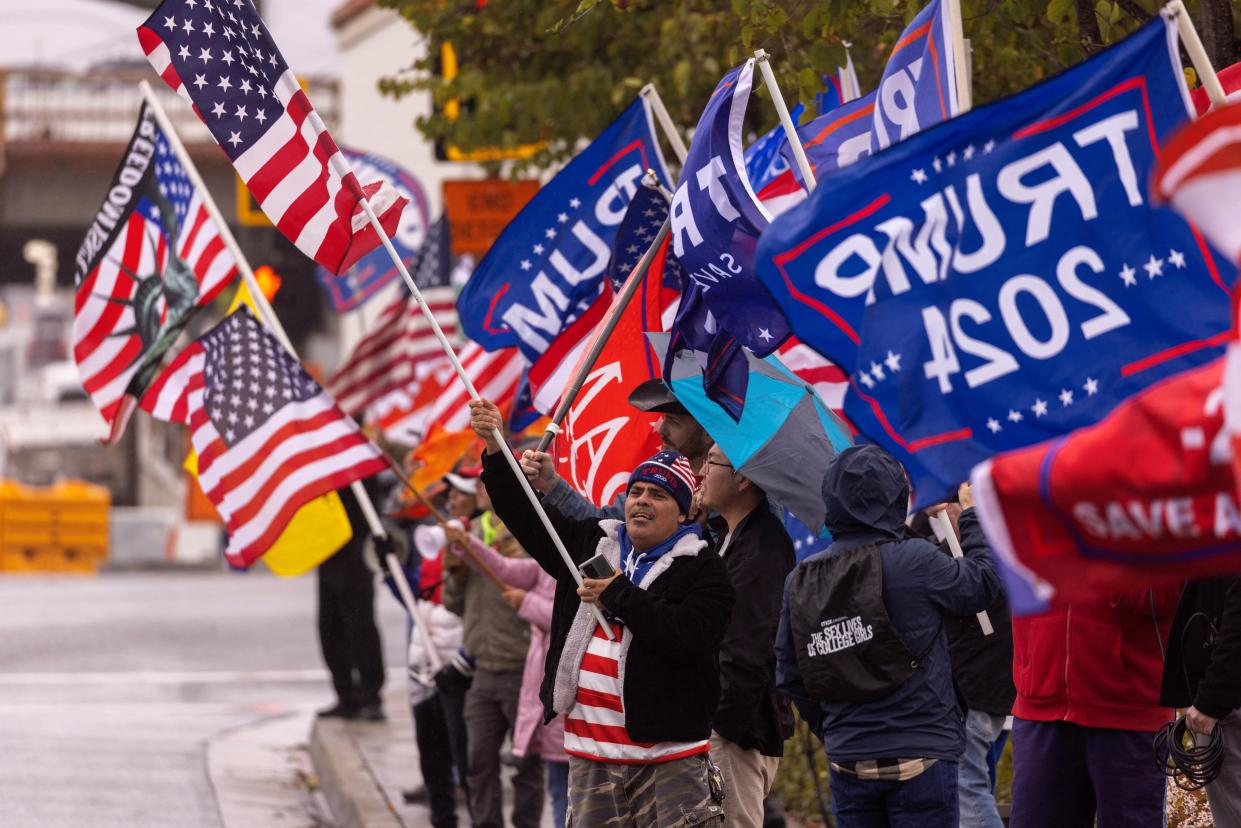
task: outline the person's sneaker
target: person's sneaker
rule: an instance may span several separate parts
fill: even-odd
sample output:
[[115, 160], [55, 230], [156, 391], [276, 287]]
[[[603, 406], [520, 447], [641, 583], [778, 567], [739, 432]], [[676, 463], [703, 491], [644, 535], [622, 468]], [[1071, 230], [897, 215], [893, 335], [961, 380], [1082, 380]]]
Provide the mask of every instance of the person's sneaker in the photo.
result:
[[406, 789], [401, 792], [403, 800], [406, 804], [416, 804], [428, 802], [428, 791], [424, 784], [417, 787]]
[[331, 718], [354, 719], [359, 717], [359, 709], [342, 703], [338, 703], [331, 707], [319, 710], [316, 715], [321, 718]]
[[358, 709], [355, 717], [366, 721], [379, 722], [386, 720], [386, 715], [381, 705], [377, 703], [365, 705]]

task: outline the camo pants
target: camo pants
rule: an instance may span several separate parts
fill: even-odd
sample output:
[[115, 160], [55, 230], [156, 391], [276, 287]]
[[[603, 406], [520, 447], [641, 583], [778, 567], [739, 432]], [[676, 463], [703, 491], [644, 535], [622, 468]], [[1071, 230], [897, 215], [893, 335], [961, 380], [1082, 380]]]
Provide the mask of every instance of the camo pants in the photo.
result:
[[568, 824], [572, 828], [676, 828], [723, 825], [724, 811], [711, 797], [707, 775], [707, 756], [702, 754], [668, 762], [655, 764], [623, 764], [594, 761], [570, 756], [569, 793], [570, 812]]

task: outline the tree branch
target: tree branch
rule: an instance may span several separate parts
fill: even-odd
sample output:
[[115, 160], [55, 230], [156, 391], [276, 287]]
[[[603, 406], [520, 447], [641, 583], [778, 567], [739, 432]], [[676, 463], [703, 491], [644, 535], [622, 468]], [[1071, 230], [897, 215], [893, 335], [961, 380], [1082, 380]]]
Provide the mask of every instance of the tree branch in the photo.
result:
[[1075, 8], [1081, 43], [1084, 50], [1089, 54], [1095, 53], [1102, 46], [1102, 36], [1099, 27], [1093, 0], [1075, 0]]

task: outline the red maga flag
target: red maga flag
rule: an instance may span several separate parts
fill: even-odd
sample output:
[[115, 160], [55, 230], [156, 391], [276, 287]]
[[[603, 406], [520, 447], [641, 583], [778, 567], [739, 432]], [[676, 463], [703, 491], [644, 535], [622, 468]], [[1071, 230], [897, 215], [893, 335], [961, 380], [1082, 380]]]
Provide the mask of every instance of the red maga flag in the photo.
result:
[[999, 455], [974, 469], [975, 500], [986, 534], [1005, 569], [1010, 598], [1015, 612], [1038, 611], [1048, 598], [1069, 601], [1241, 569], [1241, 515], [1224, 417], [1224, 358], [1165, 380], [1124, 401], [1100, 423], [1075, 431], [1067, 437]]
[[[607, 505], [623, 490], [633, 468], [662, 447], [656, 429], [660, 415], [636, 411], [627, 403], [628, 394], [640, 383], [661, 376], [661, 365], [643, 332], [665, 331], [674, 314], [678, 292], [663, 284], [668, 244], [667, 239], [657, 252], [638, 290], [623, 312], [563, 422], [563, 433], [556, 442], [556, 456], [561, 476], [596, 505]], [[587, 342], [581, 351], [590, 350]]]
[[148, 390], [140, 405], [158, 419], [188, 425], [199, 464], [199, 482], [228, 527], [227, 561], [236, 567], [248, 567], [270, 547], [299, 508], [315, 498], [388, 468], [380, 452], [244, 305], [185, 349]]
[[165, 0], [137, 31], [140, 45], [158, 75], [193, 106], [269, 218], [299, 249], [333, 274], [339, 274], [380, 243], [360, 203], [366, 197], [388, 235], [394, 234], [406, 201], [387, 183], [379, 182], [362, 187], [276, 46], [249, 0]]

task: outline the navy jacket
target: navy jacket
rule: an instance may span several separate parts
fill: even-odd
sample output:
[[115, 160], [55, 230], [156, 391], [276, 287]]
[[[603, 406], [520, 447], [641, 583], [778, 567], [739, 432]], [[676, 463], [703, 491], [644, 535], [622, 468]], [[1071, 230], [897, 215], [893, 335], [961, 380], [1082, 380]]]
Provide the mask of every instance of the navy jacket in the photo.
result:
[[883, 602], [895, 628], [911, 653], [929, 651], [921, 666], [900, 688], [882, 698], [862, 703], [829, 703], [807, 699], [797, 664], [789, 623], [788, 594], [793, 575], [786, 580], [776, 646], [778, 687], [792, 697], [803, 718], [824, 742], [827, 754], [834, 762], [890, 758], [932, 758], [956, 761], [964, 749], [964, 729], [953, 685], [944, 627], [945, 616], [971, 615], [988, 607], [1001, 591], [1000, 582], [973, 508], [965, 510], [959, 520], [964, 559], [944, 556], [933, 544], [918, 538], [902, 539], [909, 491], [904, 472], [896, 461], [876, 446], [847, 448], [830, 467], [823, 484], [828, 526], [835, 542], [819, 555], [828, 556], [869, 543], [882, 543]]

